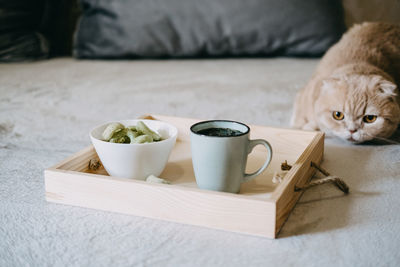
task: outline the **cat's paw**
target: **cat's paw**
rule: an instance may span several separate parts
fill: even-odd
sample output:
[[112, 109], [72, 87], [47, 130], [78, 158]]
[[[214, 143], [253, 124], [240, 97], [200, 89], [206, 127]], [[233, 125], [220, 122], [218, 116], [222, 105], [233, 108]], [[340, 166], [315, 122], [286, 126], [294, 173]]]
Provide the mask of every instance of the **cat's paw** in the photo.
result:
[[299, 116], [293, 115], [291, 118], [290, 123], [290, 127], [296, 129], [302, 129], [303, 127], [307, 122], [304, 118], [300, 118]]
[[305, 124], [301, 127], [302, 130], [311, 131], [315, 131], [319, 130], [319, 127], [313, 122], [309, 122]]

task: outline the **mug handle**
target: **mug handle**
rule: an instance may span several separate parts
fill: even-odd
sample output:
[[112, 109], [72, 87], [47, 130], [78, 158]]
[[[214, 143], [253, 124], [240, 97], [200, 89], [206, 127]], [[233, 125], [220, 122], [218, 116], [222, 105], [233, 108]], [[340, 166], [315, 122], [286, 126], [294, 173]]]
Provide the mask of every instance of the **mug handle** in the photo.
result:
[[260, 139], [256, 139], [254, 140], [250, 140], [248, 150], [248, 154], [250, 154], [255, 146], [260, 145], [264, 145], [267, 149], [268, 155], [267, 159], [261, 168], [254, 172], [249, 174], [245, 173], [243, 178], [242, 182], [246, 182], [249, 181], [257, 176], [263, 172], [267, 167], [270, 163], [272, 158], [272, 150], [271, 146], [266, 140]]

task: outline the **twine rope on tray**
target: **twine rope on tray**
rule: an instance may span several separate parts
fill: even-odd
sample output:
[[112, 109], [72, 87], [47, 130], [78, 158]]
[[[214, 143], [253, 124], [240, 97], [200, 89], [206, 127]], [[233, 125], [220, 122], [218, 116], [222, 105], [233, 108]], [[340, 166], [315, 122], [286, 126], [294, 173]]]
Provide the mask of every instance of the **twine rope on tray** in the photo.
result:
[[[299, 186], [295, 186], [294, 190], [297, 192], [302, 191], [304, 191], [312, 187], [328, 183], [332, 183], [333, 184], [340, 190], [346, 194], [350, 193], [349, 192], [349, 188], [347, 184], [340, 178], [338, 176], [332, 175], [327, 171], [319, 165], [314, 162], [311, 162], [311, 166], [324, 175], [326, 176], [317, 180], [312, 181], [305, 185], [300, 187]], [[286, 161], [281, 164], [281, 170], [284, 171], [288, 171], [290, 170], [292, 166], [287, 163], [287, 161]]]
[[307, 190], [309, 188], [323, 184], [328, 183], [332, 183], [340, 190], [346, 194], [350, 193], [349, 192], [349, 188], [345, 182], [343, 180], [336, 176], [329, 176], [313, 181], [307, 184], [302, 187], [299, 187], [295, 186], [295, 192]]

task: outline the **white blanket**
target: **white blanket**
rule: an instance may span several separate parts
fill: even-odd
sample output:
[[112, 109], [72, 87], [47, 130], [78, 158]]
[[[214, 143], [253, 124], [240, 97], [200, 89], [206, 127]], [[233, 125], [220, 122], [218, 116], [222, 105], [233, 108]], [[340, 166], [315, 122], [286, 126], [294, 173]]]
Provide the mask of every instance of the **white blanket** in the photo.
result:
[[135, 117], [148, 113], [207, 119], [231, 119], [253, 124], [288, 127], [294, 96], [310, 77], [318, 61], [310, 59], [250, 59], [159, 61], [78, 61], [66, 58], [30, 63], [0, 65], [0, 266], [248, 266], [399, 266], [400, 259], [400, 145], [351, 145], [327, 139], [323, 166], [332, 173], [342, 177], [350, 185], [351, 193], [346, 197], [331, 184], [308, 189], [297, 204], [276, 240], [262, 238], [186, 225], [75, 207], [46, 203], [44, 196], [44, 181], [43, 170], [90, 144], [88, 133], [92, 127], [105, 121]]

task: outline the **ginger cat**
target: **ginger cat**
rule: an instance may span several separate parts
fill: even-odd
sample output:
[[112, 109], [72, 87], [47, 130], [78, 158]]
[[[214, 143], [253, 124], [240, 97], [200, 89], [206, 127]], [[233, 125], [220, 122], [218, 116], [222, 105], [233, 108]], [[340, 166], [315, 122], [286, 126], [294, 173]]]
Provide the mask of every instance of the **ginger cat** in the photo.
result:
[[344, 34], [340, 41], [329, 49], [322, 59], [310, 81], [297, 95], [291, 122], [292, 127], [307, 130], [320, 130], [331, 136], [335, 136], [351, 142], [358, 143], [374, 139], [383, 139], [391, 136], [397, 128], [400, 121], [399, 93], [400, 79], [400, 26], [384, 23], [364, 23], [353, 27], [348, 32]]

